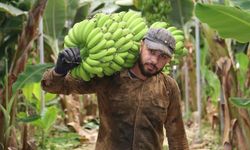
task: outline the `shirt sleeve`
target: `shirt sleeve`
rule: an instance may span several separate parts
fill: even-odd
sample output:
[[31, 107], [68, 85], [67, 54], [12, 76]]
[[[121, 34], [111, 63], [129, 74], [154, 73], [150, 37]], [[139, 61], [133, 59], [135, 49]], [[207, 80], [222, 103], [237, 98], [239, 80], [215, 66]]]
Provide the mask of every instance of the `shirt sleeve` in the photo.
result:
[[171, 92], [170, 103], [168, 109], [168, 114], [165, 123], [166, 133], [170, 150], [187, 150], [189, 149], [185, 131], [184, 125], [182, 117], [180, 101], [180, 91], [178, 86], [175, 80], [171, 79], [172, 84], [171, 82], [172, 87]]
[[73, 94], [79, 94], [96, 93], [99, 87], [100, 89], [101, 87], [101, 83], [97, 83], [99, 82], [97, 80], [93, 80], [86, 82], [82, 80], [78, 80], [73, 78], [70, 74], [65, 75], [67, 76], [60, 76], [55, 74], [54, 69], [50, 69], [44, 72], [41, 82], [41, 85], [44, 91], [45, 91], [56, 94], [66, 94], [64, 95]]

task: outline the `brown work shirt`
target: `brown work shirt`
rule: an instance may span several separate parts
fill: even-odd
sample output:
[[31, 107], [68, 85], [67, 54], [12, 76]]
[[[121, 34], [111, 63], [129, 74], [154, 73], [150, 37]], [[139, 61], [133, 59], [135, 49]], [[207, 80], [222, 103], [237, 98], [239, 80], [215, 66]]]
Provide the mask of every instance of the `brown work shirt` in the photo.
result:
[[52, 93], [65, 94], [78, 93], [76, 94], [97, 93], [100, 121], [100, 125], [98, 137], [96, 145], [96, 150], [162, 150], [164, 136], [163, 131], [163, 127], [165, 127], [170, 150], [188, 150], [188, 144], [183, 123], [180, 105], [180, 94], [178, 86], [172, 78], [161, 73], [144, 81], [139, 79], [133, 79], [128, 75], [128, 71], [125, 70], [110, 77], [97, 78], [90, 81], [86, 82], [72, 78], [69, 74], [65, 77], [56, 76], [53, 70], [49, 70], [44, 73], [42, 81], [42, 86], [44, 90]]

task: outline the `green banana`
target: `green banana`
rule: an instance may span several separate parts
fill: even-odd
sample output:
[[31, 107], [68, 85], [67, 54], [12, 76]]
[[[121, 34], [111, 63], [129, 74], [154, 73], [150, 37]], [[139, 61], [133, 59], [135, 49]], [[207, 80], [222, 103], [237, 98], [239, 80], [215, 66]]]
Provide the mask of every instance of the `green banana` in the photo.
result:
[[127, 42], [132, 39], [134, 35], [131, 33], [129, 35], [128, 33], [125, 37], [126, 41]]
[[127, 58], [127, 55], [130, 53], [128, 52], [121, 52], [123, 53], [119, 53], [119, 56], [123, 58]]
[[123, 29], [122, 36], [125, 36], [131, 33], [131, 32], [128, 28], [124, 28], [126, 29]]
[[119, 14], [115, 13], [110, 17], [116, 22], [120, 22], [122, 18], [121, 18]]
[[[104, 38], [107, 40], [111, 39], [113, 35], [109, 32], [108, 32], [104, 34]], [[115, 34], [115, 33], [114, 32], [114, 34]]]
[[129, 28], [133, 28], [137, 25], [142, 22], [145, 22], [143, 18], [136, 18], [132, 23], [128, 25]]
[[146, 26], [145, 22], [142, 22], [140, 23], [133, 28], [132, 27], [132, 32], [135, 34], [139, 33], [141, 31], [145, 28], [146, 28]]
[[114, 57], [113, 55], [108, 55], [102, 58], [101, 59], [100, 61], [103, 63], [112, 61]]
[[94, 19], [98, 20], [104, 16], [106, 14], [100, 13], [96, 13], [98, 14], [95, 14], [93, 18], [96, 18]]
[[104, 62], [106, 63], [101, 63], [99, 66], [103, 68], [106, 67], [108, 67], [110, 63], [111, 62]]
[[98, 28], [99, 27], [102, 27], [105, 23], [110, 17], [107, 15], [102, 15], [104, 16], [100, 17], [97, 23]]
[[108, 51], [105, 49], [103, 50], [101, 50], [97, 53], [89, 54], [89, 56], [91, 59], [98, 60], [102, 58], [107, 55]]
[[84, 29], [88, 22], [88, 20], [84, 20], [80, 22], [78, 27], [77, 28], [73, 27], [73, 34], [75, 37], [78, 43], [85, 43], [83, 39], [82, 40], [82, 36]]
[[127, 59], [135, 59], [136, 57], [136, 56], [130, 53], [127, 55]]
[[133, 64], [138, 60], [136, 59], [129, 59], [127, 58], [124, 64]]
[[126, 42], [126, 38], [125, 37], [121, 37], [114, 45], [115, 48], [118, 48]]
[[184, 47], [183, 50], [183, 54], [184, 56], [188, 54], [188, 49]]
[[127, 24], [125, 21], [121, 21], [121, 23], [120, 21], [118, 27], [124, 29], [126, 28]]
[[113, 22], [114, 21], [110, 18], [104, 23], [103, 27], [104, 26], [108, 28], [110, 27], [110, 26]]
[[122, 28], [118, 28], [113, 34], [111, 37], [113, 40], [116, 40], [122, 36], [122, 32], [123, 32]]
[[148, 30], [149, 29], [145, 28], [142, 30], [133, 37], [133, 40], [137, 41], [137, 42], [141, 40]]
[[108, 76], [110, 76], [116, 71], [111, 68], [109, 67], [104, 67], [103, 70], [104, 74]]
[[90, 40], [87, 44], [87, 47], [90, 49], [94, 47], [94, 46], [97, 47], [95, 45], [99, 42], [103, 41], [103, 40], [107, 41], [104, 39], [103, 38], [103, 34], [104, 33], [100, 32], [98, 33], [91, 39]]
[[117, 23], [119, 22], [113, 22], [109, 28], [108, 31], [109, 32], [113, 33], [113, 32], [117, 30], [119, 24]]
[[101, 78], [105, 75], [104, 74], [103, 72], [99, 73], [96, 75], [100, 78]]
[[123, 52], [127, 51], [132, 48], [132, 47], [134, 44], [134, 43], [131, 39], [130, 41], [122, 46], [118, 49], [118, 52]]
[[79, 72], [81, 79], [83, 79], [85, 81], [90, 81], [90, 77], [86, 71], [84, 69], [82, 65], [78, 65], [80, 66], [79, 71]]
[[87, 37], [86, 43], [90, 43], [90, 39], [91, 41], [94, 37], [95, 38], [96, 35], [100, 32], [101, 32], [101, 30], [98, 26], [97, 28], [95, 28], [91, 31]]
[[137, 18], [138, 18], [142, 17], [138, 14], [140, 13], [135, 13], [127, 20], [127, 24], [130, 25], [132, 22], [133, 21]]
[[128, 21], [129, 18], [133, 15], [134, 15], [135, 12], [131, 11], [127, 11], [129, 12], [125, 13], [122, 19], [124, 21]]
[[175, 49], [177, 50], [181, 49], [184, 45], [185, 44], [181, 41], [178, 41], [176, 44]]
[[125, 11], [122, 11], [117, 14], [121, 17], [121, 20], [126, 13]]
[[128, 68], [130, 68], [134, 66], [134, 64], [132, 63], [125, 63], [124, 62], [123, 67]]
[[[79, 22], [77, 23], [71, 28], [72, 30], [72, 36], [75, 40], [77, 44], [80, 44], [81, 40], [79, 36], [78, 38], [78, 35], [76, 31], [76, 30], [80, 31], [81, 29], [81, 25]], [[69, 33], [68, 34], [69, 36]]]
[[123, 65], [125, 61], [124, 60], [121, 56], [117, 55], [115, 55], [113, 60], [115, 60], [113, 61], [120, 65]]
[[106, 26], [102, 26], [101, 29], [101, 30], [103, 33], [107, 33], [108, 29]]
[[70, 70], [70, 73], [73, 78], [77, 79], [76, 68], [72, 68], [74, 69]]
[[175, 35], [173, 36], [176, 42], [181, 41], [185, 40], [184, 39], [184, 36], [180, 35]]
[[116, 71], [119, 71], [123, 68], [121, 66], [116, 63], [112, 61], [110, 64], [110, 67]]
[[95, 67], [91, 66], [86, 62], [85, 61], [82, 63], [84, 70], [85, 70], [90, 73], [95, 74], [102, 73], [103, 69], [100, 67]]
[[107, 55], [111, 55], [115, 53], [117, 50], [116, 48], [112, 47], [108, 49], [107, 50]]
[[106, 43], [107, 41], [104, 39], [102, 39], [98, 44], [90, 49], [89, 48], [89, 53], [92, 54], [96, 53], [103, 49], [105, 49]]
[[182, 56], [183, 52], [183, 48], [178, 48], [180, 49], [176, 49], [174, 52], [174, 53], [177, 59], [178, 56]]
[[173, 36], [178, 35], [182, 35], [183, 36], [184, 35], [183, 31], [179, 30], [175, 30], [172, 32], [171, 33]]
[[105, 48], [109, 48], [113, 47], [115, 43], [114, 40], [108, 40], [106, 43]]
[[84, 41], [82, 42], [86, 42], [86, 40], [89, 34], [95, 27], [95, 21], [93, 20], [88, 20], [88, 24], [87, 22], [86, 25], [83, 30], [82, 38], [80, 38]]
[[100, 61], [93, 59], [92, 59], [89, 57], [87, 57], [85, 61], [90, 65], [93, 66], [98, 66], [100, 63]]
[[171, 32], [171, 33], [176, 30], [177, 30], [177, 28], [173, 26], [171, 26], [166, 29]]
[[135, 43], [133, 40], [133, 46], [132, 44], [131, 50], [134, 52], [138, 52], [139, 50], [139, 46], [136, 44]]
[[65, 36], [64, 41], [64, 45], [65, 49], [67, 47], [77, 47], [77, 45], [75, 44], [70, 40], [68, 34], [67, 36]]
[[[73, 33], [73, 28], [71, 28], [70, 30], [69, 28], [68, 36], [70, 40], [71, 41], [75, 44], [78, 45], [78, 43]], [[78, 25], [79, 25], [79, 24], [78, 23]]]
[[169, 25], [165, 22], [155, 22], [149, 27], [152, 28], [165, 28]]
[[88, 56], [88, 52], [86, 47], [84, 47], [80, 49], [80, 54], [81, 58], [84, 58]]
[[76, 79], [81, 79], [80, 70], [80, 66], [76, 66], [78, 67], [74, 68], [75, 70]]

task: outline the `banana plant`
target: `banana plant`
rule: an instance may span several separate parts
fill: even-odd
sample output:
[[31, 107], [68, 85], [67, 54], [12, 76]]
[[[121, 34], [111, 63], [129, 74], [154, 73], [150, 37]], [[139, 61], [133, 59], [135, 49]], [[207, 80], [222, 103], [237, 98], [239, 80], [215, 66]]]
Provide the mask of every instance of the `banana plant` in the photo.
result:
[[[13, 104], [9, 105], [9, 98], [11, 98], [12, 94], [12, 90], [11, 88], [17, 77], [25, 68], [29, 50], [32, 48], [33, 44], [34, 41], [37, 36], [35, 31], [36, 31], [38, 25], [38, 21], [42, 13], [44, 8], [47, 1], [45, 0], [41, 0], [36, 3], [35, 7], [33, 7], [29, 13], [29, 15], [26, 26], [24, 26], [19, 38], [17, 46], [9, 69], [8, 74], [6, 74], [7, 81], [3, 91], [0, 91], [1, 93], [0, 94], [3, 95], [6, 93], [8, 95], [7, 97], [1, 96], [2, 97], [1, 104], [2, 108], [0, 114], [0, 142], [4, 144], [4, 149], [8, 149], [8, 146], [10, 146], [12, 141], [16, 143], [15, 140], [15, 134], [14, 130], [11, 130], [9, 134], [13, 135], [6, 138], [4, 132], [6, 132], [5, 128], [4, 130], [4, 125], [8, 124], [8, 119], [7, 121], [5, 117], [6, 115], [6, 111], [9, 106], [9, 110], [11, 110], [11, 114], [9, 118], [10, 124], [12, 125], [15, 115], [16, 104], [14, 101]], [[15, 147], [17, 147], [17, 145], [16, 145], [11, 144]], [[29, 16], [32, 14], [32, 17]]]
[[[203, 32], [207, 41], [208, 41], [210, 52], [213, 57], [211, 60], [212, 64], [214, 64], [216, 68], [218, 77], [220, 80], [222, 88], [222, 93], [224, 101], [224, 127], [223, 144], [224, 148], [228, 147], [237, 147], [240, 149], [250, 149], [249, 145], [245, 139], [248, 139], [250, 136], [249, 115], [247, 111], [243, 110], [239, 114], [239, 110], [231, 105], [230, 100], [233, 102], [240, 99], [234, 97], [241, 95], [242, 91], [238, 88], [241, 83], [241, 76], [237, 73], [235, 65], [236, 65], [232, 49], [233, 42], [232, 44], [233, 39], [239, 41], [237, 42], [245, 43], [250, 41], [249, 30], [250, 24], [248, 23], [250, 20], [250, 15], [248, 12], [241, 9], [236, 9], [235, 7], [219, 5], [205, 4], [197, 3], [195, 7], [195, 14], [202, 22], [207, 24], [202, 24]], [[230, 137], [231, 132], [237, 132], [237, 137]], [[238, 145], [233, 145], [232, 138], [236, 138]], [[215, 29], [218, 34], [211, 29], [211, 28]], [[236, 118], [233, 124], [232, 125], [233, 118]], [[232, 127], [235, 131], [231, 131]], [[245, 76], [246, 79], [246, 73]]]

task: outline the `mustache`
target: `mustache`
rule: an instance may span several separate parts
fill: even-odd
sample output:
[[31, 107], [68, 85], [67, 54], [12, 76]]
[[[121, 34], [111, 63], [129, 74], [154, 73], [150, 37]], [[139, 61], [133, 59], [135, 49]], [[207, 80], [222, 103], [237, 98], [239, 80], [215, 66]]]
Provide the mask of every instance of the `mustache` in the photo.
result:
[[155, 64], [148, 62], [145, 63], [145, 64], [153, 66], [154, 69], [158, 70], [157, 66]]

